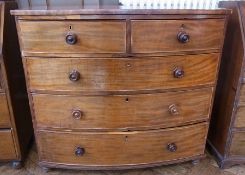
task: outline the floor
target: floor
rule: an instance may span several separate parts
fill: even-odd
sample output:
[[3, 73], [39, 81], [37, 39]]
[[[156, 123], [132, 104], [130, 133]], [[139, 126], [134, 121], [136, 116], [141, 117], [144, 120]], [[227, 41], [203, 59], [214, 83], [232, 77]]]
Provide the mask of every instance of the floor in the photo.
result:
[[239, 166], [235, 166], [229, 169], [224, 170], [220, 170], [217, 165], [213, 158], [209, 155], [204, 159], [197, 165], [193, 165], [189, 162], [175, 165], [165, 166], [153, 168], [137, 170], [117, 171], [83, 171], [61, 170], [52, 170], [46, 173], [38, 166], [37, 159], [37, 153], [34, 145], [31, 151], [25, 164], [25, 167], [19, 170], [15, 170], [11, 169], [10, 164], [4, 164], [0, 165], [0, 175], [57, 175], [245, 175], [245, 165]]

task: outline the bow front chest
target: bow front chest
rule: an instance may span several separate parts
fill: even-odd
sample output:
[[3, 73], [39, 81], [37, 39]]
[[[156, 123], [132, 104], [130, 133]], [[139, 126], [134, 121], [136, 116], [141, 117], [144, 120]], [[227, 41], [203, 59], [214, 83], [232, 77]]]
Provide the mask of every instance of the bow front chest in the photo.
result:
[[87, 169], [122, 169], [152, 166], [199, 159], [204, 156], [204, 152], [209, 123], [223, 43], [227, 16], [230, 12], [226, 10], [185, 10], [141, 9], [125, 9], [114, 7], [65, 10], [61, 8], [44, 10], [36, 9], [20, 9], [11, 12], [16, 18], [31, 106], [40, 163], [44, 167]]

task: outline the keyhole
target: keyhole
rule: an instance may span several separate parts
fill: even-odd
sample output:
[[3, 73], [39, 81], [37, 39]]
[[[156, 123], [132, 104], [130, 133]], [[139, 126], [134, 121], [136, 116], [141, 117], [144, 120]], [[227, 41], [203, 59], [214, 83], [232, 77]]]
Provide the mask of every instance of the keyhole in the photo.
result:
[[72, 26], [70, 24], [69, 29], [72, 30]]
[[128, 136], [125, 136], [125, 140], [127, 143], [128, 139]]
[[126, 98], [125, 101], [128, 102], [129, 102], [129, 98]]

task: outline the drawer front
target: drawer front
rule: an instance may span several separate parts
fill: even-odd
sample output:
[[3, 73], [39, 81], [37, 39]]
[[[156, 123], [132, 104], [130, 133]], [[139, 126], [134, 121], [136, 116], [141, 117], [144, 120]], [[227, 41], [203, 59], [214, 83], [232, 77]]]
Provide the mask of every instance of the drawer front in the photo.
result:
[[207, 123], [206, 123], [196, 125], [173, 129], [149, 131], [135, 132], [83, 132], [79, 133], [59, 132], [46, 132], [42, 131], [37, 133], [39, 146], [40, 161], [62, 163], [86, 166], [117, 166], [141, 164], [167, 161], [190, 157], [204, 154], [205, 140], [208, 127]]
[[237, 133], [233, 133], [233, 136], [231, 146], [230, 153], [231, 155], [240, 156], [245, 156], [245, 132], [235, 132]]
[[4, 94], [0, 94], [0, 128], [7, 128], [11, 127], [10, 120], [10, 116], [7, 102], [6, 95]]
[[10, 160], [18, 158], [16, 157], [16, 153], [13, 139], [12, 135], [11, 130], [0, 130], [0, 153], [1, 157], [0, 155], [0, 160]]
[[245, 106], [240, 106], [239, 108], [238, 106], [236, 117], [235, 123], [235, 127], [245, 127]]
[[219, 54], [205, 54], [201, 55], [172, 56], [160, 58], [156, 57], [152, 58], [138, 58], [129, 59], [125, 58], [119, 59], [83, 59], [69, 58], [65, 59], [45, 58], [40, 59], [32, 58], [28, 58], [26, 61], [26, 66], [28, 73], [29, 84], [31, 90], [44, 90], [77, 91], [88, 91], [92, 92], [99, 91], [139, 90], [148, 90], [165, 89], [189, 87], [200, 85], [213, 85], [215, 82], [219, 58], [218, 60]]
[[60, 128], [79, 129], [121, 129], [126, 130], [133, 129], [158, 128], [176, 126], [195, 121], [207, 120], [209, 116], [212, 95], [213, 89], [202, 89], [196, 91], [150, 94], [135, 95], [95, 96], [83, 96], [79, 97], [77, 96], [55, 95], [33, 95], [33, 98], [36, 123], [39, 128], [46, 127]]
[[20, 34], [22, 42], [22, 49], [24, 52], [53, 53], [82, 53], [80, 54], [89, 53], [124, 53], [126, 48], [126, 26], [125, 22], [121, 21], [21, 21], [20, 19], [19, 24]]
[[136, 20], [132, 21], [132, 52], [137, 53], [163, 52], [189, 51], [197, 51], [215, 49], [220, 49], [223, 40], [225, 19], [205, 19], [203, 20]]

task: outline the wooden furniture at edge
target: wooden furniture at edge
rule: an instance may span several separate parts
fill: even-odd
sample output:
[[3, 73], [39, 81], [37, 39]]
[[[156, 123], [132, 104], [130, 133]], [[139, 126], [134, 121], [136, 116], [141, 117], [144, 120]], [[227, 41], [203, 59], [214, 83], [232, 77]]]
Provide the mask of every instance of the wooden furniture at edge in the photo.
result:
[[30, 110], [29, 106], [24, 74], [18, 42], [18, 38], [15, 23], [15, 19], [10, 14], [10, 10], [18, 8], [16, 2], [5, 2], [0, 2], [0, 44], [1, 48], [0, 67], [0, 141], [0, 161], [12, 161], [13, 168], [20, 168], [23, 160], [28, 150], [33, 131], [32, 126]]
[[196, 10], [124, 9], [114, 6], [97, 9], [79, 9], [66, 6], [46, 10], [20, 9], [12, 11], [16, 19], [31, 106], [40, 164], [44, 169], [53, 168], [94, 169], [118, 169], [139, 168], [169, 164], [192, 160], [196, 161], [204, 156], [206, 140], [220, 60], [227, 17], [231, 12], [227, 10]]
[[208, 141], [210, 149], [216, 156], [220, 167], [226, 168], [236, 164], [245, 164], [245, 84], [245, 58], [244, 54], [245, 42], [245, 36], [244, 32], [245, 26], [245, 2], [239, 1], [241, 2], [221, 2], [220, 6], [224, 8], [234, 9], [232, 15], [229, 19], [222, 60], [221, 67], [217, 89], [217, 93], [215, 98], [214, 105], [213, 115], [211, 123], [209, 137]]

